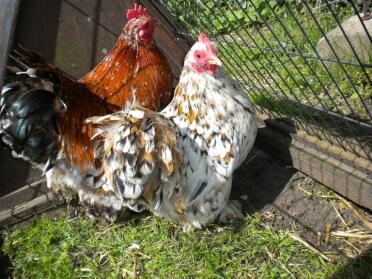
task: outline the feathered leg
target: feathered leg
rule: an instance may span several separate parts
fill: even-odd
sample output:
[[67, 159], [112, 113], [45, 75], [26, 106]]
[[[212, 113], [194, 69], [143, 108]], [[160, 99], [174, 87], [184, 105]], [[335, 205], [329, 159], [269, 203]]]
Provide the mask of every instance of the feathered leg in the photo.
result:
[[240, 220], [243, 218], [242, 211], [242, 205], [240, 201], [236, 200], [229, 200], [224, 208], [218, 217], [218, 220], [223, 223], [232, 223]]
[[87, 210], [87, 216], [92, 219], [104, 218], [107, 222], [112, 223], [116, 221], [122, 208], [122, 201], [111, 191], [104, 190], [104, 186], [100, 188], [91, 188], [80, 189], [78, 193], [80, 202]]

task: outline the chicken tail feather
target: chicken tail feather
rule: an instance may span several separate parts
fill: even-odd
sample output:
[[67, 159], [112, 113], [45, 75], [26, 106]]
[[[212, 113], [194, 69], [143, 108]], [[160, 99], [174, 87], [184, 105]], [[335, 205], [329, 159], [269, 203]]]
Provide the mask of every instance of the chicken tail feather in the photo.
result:
[[25, 53], [13, 51], [11, 55], [10, 63], [10, 67], [14, 72], [5, 78], [4, 85], [0, 97], [0, 134], [3, 141], [12, 149], [14, 157], [20, 157], [36, 165], [45, 172], [53, 166], [58, 154], [58, 146], [57, 115], [65, 110], [66, 106], [59, 96], [59, 88], [55, 81], [59, 77], [51, 71], [48, 72], [27, 66], [28, 63], [34, 66], [38, 65], [39, 57], [31, 54], [27, 60]]

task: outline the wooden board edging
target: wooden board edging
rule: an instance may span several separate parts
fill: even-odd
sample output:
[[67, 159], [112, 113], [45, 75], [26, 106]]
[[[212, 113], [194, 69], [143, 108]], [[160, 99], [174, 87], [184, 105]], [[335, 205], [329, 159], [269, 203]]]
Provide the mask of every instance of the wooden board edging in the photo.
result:
[[44, 179], [38, 181], [22, 187], [5, 196], [0, 198], [0, 226], [11, 225], [16, 223], [21, 222], [29, 218], [34, 216], [39, 213], [56, 207], [64, 203], [62, 200], [55, 199], [55, 196], [47, 187]]
[[44, 195], [39, 196], [25, 203], [20, 204], [9, 209], [4, 211], [0, 212], [0, 227], [13, 225], [19, 222], [22, 222], [45, 211], [56, 208], [61, 205], [65, 202], [56, 200], [55, 195], [51, 192], [49, 192]]
[[[350, 152], [341, 150], [337, 147], [330, 148], [328, 143], [308, 135], [303, 136], [302, 131], [291, 133], [282, 129], [274, 129], [269, 125], [263, 125], [259, 129], [255, 145], [262, 150], [283, 161], [312, 178], [325, 185], [343, 196], [359, 205], [372, 210], [372, 182], [371, 171], [372, 165], [366, 160], [362, 160]], [[280, 123], [281, 126], [286, 124]]]

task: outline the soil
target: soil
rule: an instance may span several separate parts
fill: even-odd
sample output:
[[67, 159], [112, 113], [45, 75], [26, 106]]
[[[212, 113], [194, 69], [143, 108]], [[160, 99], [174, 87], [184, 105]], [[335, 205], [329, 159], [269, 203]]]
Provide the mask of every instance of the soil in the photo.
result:
[[[371, 235], [371, 229], [343, 202], [343, 198], [319, 183], [269, 155], [255, 148], [245, 163], [235, 173], [231, 199], [237, 199], [242, 202], [244, 211], [251, 214], [257, 212], [262, 215], [267, 226], [273, 227], [289, 231], [313, 246], [329, 258], [345, 257], [355, 257], [368, 250], [372, 252], [372, 245], [367, 246], [368, 241], [355, 238], [334, 237], [331, 233], [336, 231], [341, 232], [352, 230], [363, 230]], [[372, 216], [370, 211], [358, 207], [350, 202], [345, 202], [350, 205], [372, 225]], [[368, 244], [372, 244], [370, 236]]]

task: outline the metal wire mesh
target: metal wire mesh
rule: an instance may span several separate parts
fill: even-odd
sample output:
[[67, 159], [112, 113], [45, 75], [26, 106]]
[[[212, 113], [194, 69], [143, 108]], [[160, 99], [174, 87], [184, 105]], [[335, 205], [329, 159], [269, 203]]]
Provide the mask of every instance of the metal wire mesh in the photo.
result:
[[[194, 40], [199, 32], [204, 32], [217, 42], [220, 54], [226, 69], [248, 94], [260, 113], [268, 115], [272, 118], [280, 119], [305, 130], [310, 134], [326, 140], [367, 159], [371, 160], [372, 137], [372, 36], [363, 18], [367, 16], [368, 3], [361, 1], [344, 0], [334, 1], [320, 0], [312, 1], [290, 0], [199, 0], [191, 1], [159, 0], [182, 26], [184, 30], [179, 30], [179, 37], [188, 40]], [[360, 27], [359, 33], [364, 39], [362, 47], [356, 45], [356, 39], [343, 22], [354, 15]], [[338, 28], [339, 37], [336, 41], [329, 32]], [[345, 51], [341, 51], [338, 43], [342, 39]], [[328, 52], [321, 49], [320, 40], [324, 45]], [[364, 3], [364, 14], [359, 13], [362, 7]]]

